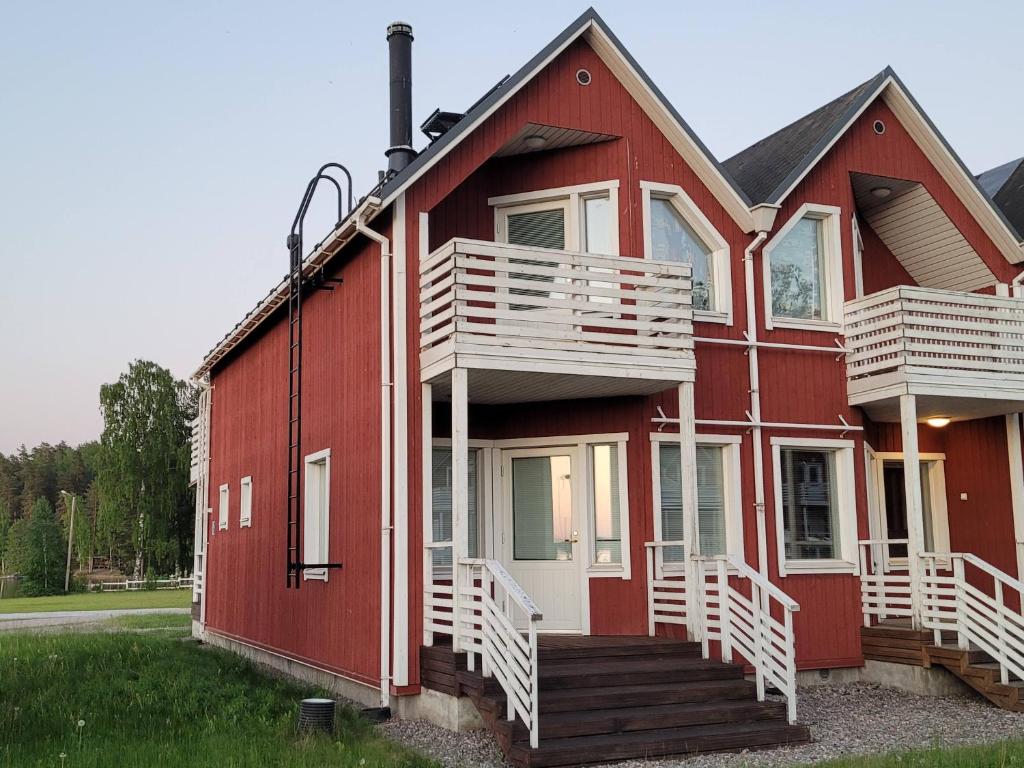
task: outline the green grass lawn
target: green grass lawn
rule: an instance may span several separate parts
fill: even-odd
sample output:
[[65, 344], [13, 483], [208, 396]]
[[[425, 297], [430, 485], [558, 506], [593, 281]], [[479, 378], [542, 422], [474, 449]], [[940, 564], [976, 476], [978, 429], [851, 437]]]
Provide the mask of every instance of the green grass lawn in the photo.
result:
[[280, 766], [286, 768], [401, 766], [425, 768], [434, 764], [377, 736], [372, 727], [351, 710], [340, 711], [336, 735], [297, 736], [295, 725], [299, 700], [319, 692], [264, 675], [241, 657], [163, 633], [32, 634], [14, 633], [0, 640], [0, 767], [57, 766], [64, 768], [119, 768]]
[[104, 625], [111, 628], [129, 630], [149, 630], [153, 629], [168, 630], [182, 630], [187, 634], [191, 632], [191, 626], [192, 620], [190, 614], [147, 613], [134, 615], [130, 614], [117, 616], [107, 620]]
[[0, 621], [5, 613], [101, 610], [142, 608], [188, 608], [191, 604], [192, 589], [165, 590], [120, 592], [88, 592], [42, 597], [19, 597], [0, 600]]
[[896, 753], [874, 757], [851, 758], [825, 762], [817, 764], [817, 768], [1007, 768], [1024, 766], [1024, 742], [1008, 741], [983, 746], [925, 750], [910, 752]]

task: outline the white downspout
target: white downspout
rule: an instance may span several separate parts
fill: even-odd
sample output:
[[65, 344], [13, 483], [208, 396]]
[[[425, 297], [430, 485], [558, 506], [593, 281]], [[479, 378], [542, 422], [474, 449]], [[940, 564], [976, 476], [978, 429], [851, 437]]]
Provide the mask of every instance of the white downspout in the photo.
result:
[[381, 369], [381, 452], [380, 456], [381, 476], [381, 542], [380, 559], [381, 563], [380, 604], [380, 685], [381, 707], [387, 707], [390, 703], [390, 649], [391, 569], [391, 391], [390, 284], [390, 270], [391, 251], [389, 239], [366, 225], [361, 213], [356, 216], [355, 227], [357, 231], [380, 245], [380, 343]]
[[751, 432], [753, 448], [755, 503], [758, 546], [758, 570], [767, 580], [768, 576], [767, 531], [765, 511], [764, 464], [761, 421], [761, 410], [757, 332], [753, 252], [762, 245], [768, 236], [768, 231], [760, 231], [744, 252], [745, 293], [747, 329], [745, 333], [748, 344], [748, 356], [751, 408], [750, 412], [754, 425]]

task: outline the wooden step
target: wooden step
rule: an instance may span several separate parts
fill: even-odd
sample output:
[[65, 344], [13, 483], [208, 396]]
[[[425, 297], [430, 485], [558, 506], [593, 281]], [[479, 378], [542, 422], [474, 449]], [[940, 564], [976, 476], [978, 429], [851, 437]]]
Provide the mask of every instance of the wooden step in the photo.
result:
[[[786, 704], [779, 702], [759, 702], [755, 700], [745, 699], [690, 703], [684, 703], [547, 713], [540, 720], [540, 739], [546, 739], [695, 726], [731, 722], [748, 722], [764, 720], [786, 720]], [[530, 732], [521, 721], [502, 720], [497, 723], [498, 728], [509, 731], [511, 741], [528, 741]]]
[[[711, 681], [697, 681], [689, 683], [670, 683], [540, 692], [539, 705], [541, 714], [623, 707], [631, 707], [700, 702], [752, 699], [756, 692], [756, 684], [743, 678]], [[499, 689], [478, 698], [477, 705], [500, 716], [505, 714], [506, 695]]]
[[656, 756], [696, 754], [703, 752], [754, 749], [807, 742], [810, 738], [809, 730], [805, 726], [791, 725], [774, 721], [747, 723], [722, 723], [681, 728], [673, 728], [544, 740], [537, 749], [531, 749], [527, 743], [519, 742], [513, 744], [508, 755], [510, 762], [518, 768], [544, 768], [548, 766], [577, 765]]
[[604, 645], [568, 646], [542, 646], [537, 650], [541, 662], [578, 659], [610, 658], [624, 656], [644, 656], [677, 655], [689, 657], [700, 657], [702, 648], [699, 643], [680, 640], [670, 640], [658, 638], [622, 638], [620, 642]]
[[743, 668], [737, 665], [705, 660], [701, 658], [692, 659], [673, 657], [643, 657], [636, 659], [627, 658], [591, 664], [560, 663], [539, 666], [539, 689], [578, 688], [603, 687], [646, 683], [681, 682], [738, 678], [743, 677]]

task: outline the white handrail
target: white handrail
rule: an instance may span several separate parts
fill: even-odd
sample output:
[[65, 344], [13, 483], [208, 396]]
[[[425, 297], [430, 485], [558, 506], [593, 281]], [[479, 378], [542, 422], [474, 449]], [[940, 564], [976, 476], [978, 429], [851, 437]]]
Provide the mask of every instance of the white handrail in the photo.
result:
[[[647, 558], [647, 602], [649, 635], [654, 637], [657, 624], [672, 624], [686, 626], [690, 639], [699, 639], [699, 618], [697, 614], [698, 607], [688, 586], [687, 571], [690, 563], [688, 544], [682, 540], [670, 541], [654, 541], [645, 543]], [[666, 550], [670, 548], [681, 550], [680, 558], [666, 561]]]
[[893, 563], [889, 548], [894, 545], [907, 547], [909, 539], [866, 539], [858, 542], [859, 548], [862, 610], [865, 626], [871, 626], [873, 616], [882, 621], [891, 618], [913, 618], [913, 601], [911, 579], [907, 563]]
[[529, 730], [531, 747], [539, 747], [538, 624], [543, 617], [537, 605], [500, 563], [492, 559], [464, 558], [459, 560], [459, 577], [456, 581], [460, 588], [459, 617], [453, 628], [460, 638], [459, 646], [467, 653], [467, 668], [474, 671], [479, 656], [483, 676], [496, 678], [507, 696], [506, 718], [513, 721], [517, 714]]
[[[723, 661], [732, 662], [735, 651], [754, 668], [758, 700], [765, 700], [766, 683], [772, 684], [786, 698], [789, 723], [795, 722], [797, 697], [795, 645], [793, 614], [799, 610], [799, 604], [738, 557], [731, 555], [695, 557], [700, 565], [696, 570], [701, 574], [701, 612], [706, 628], [706, 638], [720, 640]], [[750, 597], [745, 595], [730, 583], [730, 575], [750, 585]], [[781, 620], [772, 613], [781, 614]]]
[[[943, 631], [956, 631], [959, 649], [965, 650], [975, 646], [989, 655], [998, 665], [1001, 683], [1008, 684], [1011, 676], [1024, 681], [1024, 620], [1018, 607], [1024, 606], [1024, 582], [1010, 576], [981, 558], [969, 553], [921, 553], [923, 564], [922, 589], [923, 625], [934, 632], [936, 645], [941, 644]], [[966, 576], [968, 566], [991, 579], [991, 594]], [[1007, 591], [1018, 593], [1014, 605], [1007, 605]], [[949, 561], [952, 573], [944, 566]], [[945, 571], [940, 571], [940, 563]]]

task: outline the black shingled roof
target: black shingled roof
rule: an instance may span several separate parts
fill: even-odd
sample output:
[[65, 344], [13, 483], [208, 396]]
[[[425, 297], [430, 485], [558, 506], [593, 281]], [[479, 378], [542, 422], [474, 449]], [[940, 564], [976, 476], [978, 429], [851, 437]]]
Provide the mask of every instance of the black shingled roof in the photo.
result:
[[984, 172], [977, 176], [978, 183], [1018, 233], [1024, 232], [1024, 158], [1020, 158]]
[[820, 153], [872, 95], [890, 74], [888, 67], [874, 77], [805, 116], [765, 138], [725, 161], [723, 166], [754, 203], [776, 203], [793, 182]]

